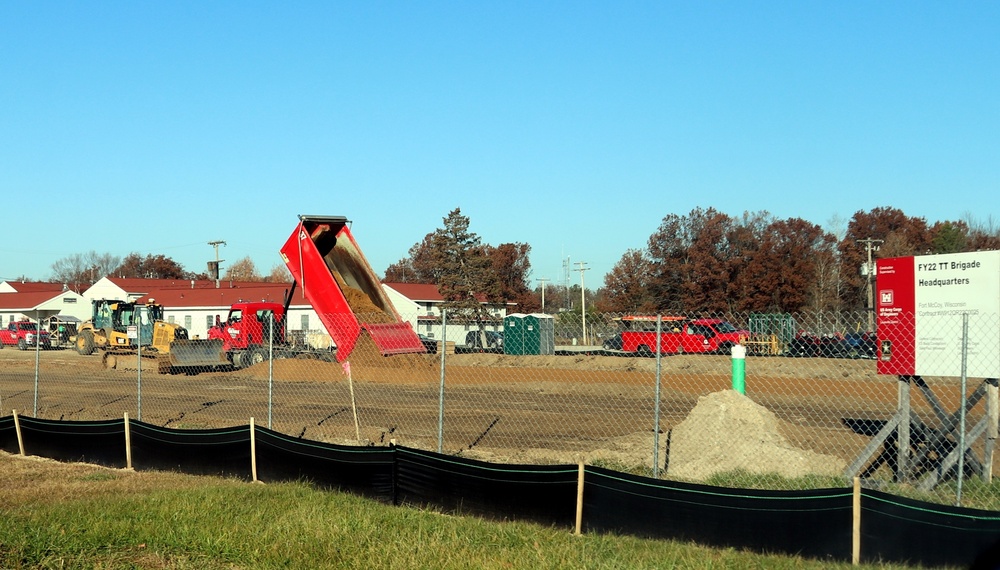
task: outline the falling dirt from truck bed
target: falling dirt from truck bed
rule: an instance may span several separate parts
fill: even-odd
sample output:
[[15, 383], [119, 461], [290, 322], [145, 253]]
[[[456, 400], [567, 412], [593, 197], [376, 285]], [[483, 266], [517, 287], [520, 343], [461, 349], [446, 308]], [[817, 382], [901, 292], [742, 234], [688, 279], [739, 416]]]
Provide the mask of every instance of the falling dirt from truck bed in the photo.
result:
[[347, 285], [343, 279], [337, 271], [333, 271], [333, 275], [354, 315], [358, 318], [359, 322], [366, 323], [389, 323], [396, 322], [397, 319], [372, 302], [371, 298], [363, 291], [360, 289]]

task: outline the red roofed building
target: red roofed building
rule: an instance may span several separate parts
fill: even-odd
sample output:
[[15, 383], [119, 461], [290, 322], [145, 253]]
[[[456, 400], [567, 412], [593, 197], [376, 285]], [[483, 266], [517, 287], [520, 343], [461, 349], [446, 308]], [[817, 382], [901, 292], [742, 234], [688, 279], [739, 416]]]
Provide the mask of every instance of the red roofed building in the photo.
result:
[[90, 302], [78, 293], [70, 290], [63, 290], [61, 285], [46, 287], [39, 283], [36, 287], [24, 287], [25, 292], [11, 291], [5, 287], [0, 287], [0, 314], [0, 327], [6, 327], [12, 322], [27, 319], [35, 321], [46, 319], [55, 315], [62, 315], [75, 321], [84, 320], [91, 315]]

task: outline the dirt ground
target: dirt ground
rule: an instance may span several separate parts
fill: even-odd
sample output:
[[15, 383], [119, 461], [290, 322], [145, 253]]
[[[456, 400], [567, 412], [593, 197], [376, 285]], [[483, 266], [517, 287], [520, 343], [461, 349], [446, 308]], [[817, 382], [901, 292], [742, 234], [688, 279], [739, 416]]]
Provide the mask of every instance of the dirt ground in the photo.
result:
[[[403, 445], [436, 450], [439, 433], [443, 436], [442, 451], [490, 460], [522, 463], [600, 461], [631, 466], [652, 464], [655, 425], [656, 359], [597, 355], [555, 356], [517, 356], [494, 354], [447, 354], [444, 376], [439, 355], [380, 356], [371, 343], [362, 340], [350, 358], [350, 377], [341, 363], [310, 359], [277, 360], [239, 371], [160, 376], [151, 365], [142, 371], [102, 369], [100, 356], [81, 356], [70, 350], [41, 351], [36, 378], [34, 351], [0, 350], [0, 409], [51, 419], [80, 420], [119, 418], [125, 411], [147, 423], [180, 429], [245, 425], [252, 416], [256, 424], [300, 437], [338, 443], [383, 445], [392, 440]], [[871, 360], [749, 357], [746, 362], [746, 397], [778, 418], [773, 427], [786, 447], [838, 458], [841, 463], [852, 461], [870, 439], [845, 428], [843, 418], [888, 419], [896, 409], [897, 379], [878, 376]], [[672, 430], [689, 417], [701, 397], [731, 389], [731, 359], [722, 355], [673, 355], [660, 360], [658, 462], [667, 467]], [[756, 452], [737, 449], [733, 434], [718, 433], [712, 441], [723, 441], [721, 456]], [[957, 408], [957, 395], [943, 389], [941, 400], [948, 409]], [[928, 411], [925, 403], [915, 397], [914, 409]], [[703, 428], [714, 432], [726, 430], [715, 423]]]

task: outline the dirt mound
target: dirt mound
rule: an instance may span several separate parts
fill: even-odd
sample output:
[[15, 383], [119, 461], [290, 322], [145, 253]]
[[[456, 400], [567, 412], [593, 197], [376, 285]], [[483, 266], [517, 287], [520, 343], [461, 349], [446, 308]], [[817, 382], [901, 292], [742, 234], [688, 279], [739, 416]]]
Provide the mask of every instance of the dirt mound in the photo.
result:
[[674, 477], [703, 481], [715, 473], [743, 470], [757, 474], [774, 473], [791, 478], [812, 474], [825, 475], [838, 475], [846, 466], [842, 459], [794, 447], [781, 434], [785, 423], [769, 410], [733, 390], [725, 390], [700, 397], [695, 407], [686, 418], [672, 430], [668, 473]]
[[[383, 356], [369, 335], [364, 332], [359, 336], [357, 343], [348, 360], [350, 364], [352, 379], [401, 383], [427, 382], [431, 378], [436, 378], [439, 374], [439, 362], [433, 355], [421, 354], [403, 354]], [[257, 378], [267, 378], [269, 370], [273, 370], [274, 378], [280, 380], [331, 382], [346, 381], [346, 374], [342, 363], [332, 361], [332, 354], [329, 360], [314, 358], [279, 359], [270, 363], [266, 361], [246, 369], [244, 373]]]

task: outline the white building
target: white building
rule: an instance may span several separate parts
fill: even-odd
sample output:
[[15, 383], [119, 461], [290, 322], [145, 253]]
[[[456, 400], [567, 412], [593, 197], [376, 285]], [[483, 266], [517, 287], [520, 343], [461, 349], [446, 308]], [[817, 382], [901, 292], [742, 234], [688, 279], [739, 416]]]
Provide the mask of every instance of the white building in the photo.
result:
[[[445, 301], [435, 284], [394, 283], [384, 283], [383, 288], [402, 319], [410, 323], [416, 332], [432, 339], [453, 342], [460, 346], [464, 345], [467, 332], [479, 329], [479, 323], [450, 316], [446, 323], [447, 331], [442, 330], [442, 305]], [[484, 328], [488, 331], [503, 331], [503, 323], [507, 313], [507, 305], [482, 302], [491, 315]]]
[[0, 326], [7, 326], [10, 322], [26, 319], [34, 321], [39, 318], [43, 320], [53, 315], [61, 315], [81, 320], [89, 318], [91, 313], [90, 302], [81, 295], [68, 289], [60, 283], [2, 281], [0, 285]]

